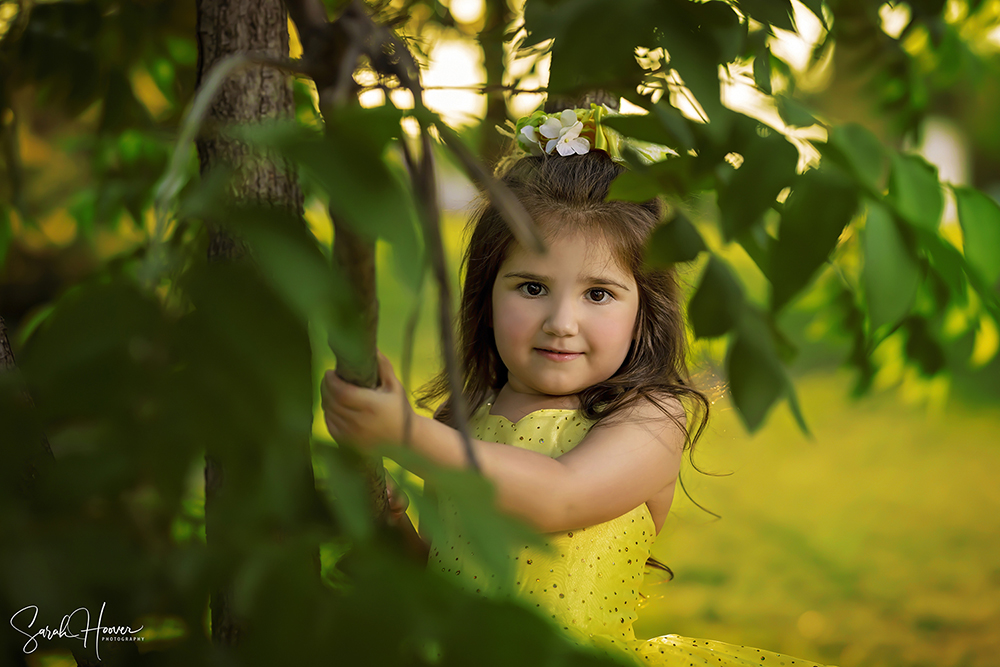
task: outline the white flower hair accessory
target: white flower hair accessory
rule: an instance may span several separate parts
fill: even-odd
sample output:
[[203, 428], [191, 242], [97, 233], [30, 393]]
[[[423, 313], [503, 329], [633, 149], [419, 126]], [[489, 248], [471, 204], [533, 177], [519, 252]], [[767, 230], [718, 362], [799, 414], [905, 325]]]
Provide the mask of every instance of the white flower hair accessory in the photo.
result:
[[593, 103], [590, 109], [567, 109], [555, 114], [547, 114], [540, 110], [518, 120], [515, 127], [515, 136], [520, 147], [533, 155], [554, 154], [565, 156], [588, 153], [592, 149], [608, 150], [609, 144], [608, 139], [600, 122], [604, 109]]

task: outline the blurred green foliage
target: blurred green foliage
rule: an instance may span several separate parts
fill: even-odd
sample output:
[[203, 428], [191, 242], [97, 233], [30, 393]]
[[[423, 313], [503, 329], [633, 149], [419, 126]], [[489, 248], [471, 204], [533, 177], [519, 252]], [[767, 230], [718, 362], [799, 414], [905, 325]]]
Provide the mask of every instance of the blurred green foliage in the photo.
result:
[[[24, 3], [0, 1], [0, 251], [6, 286], [44, 286], [40, 293], [5, 290], [0, 308], [10, 327], [21, 373], [0, 375], [0, 468], [8, 474], [0, 488], [0, 607], [7, 615], [37, 604], [40, 625], [56, 626], [72, 609], [107, 607], [105, 622], [145, 625], [144, 643], [101, 644], [106, 662], [215, 664], [223, 658], [206, 637], [208, 595], [222, 582], [235, 579], [234, 607], [250, 621], [238, 659], [255, 664], [335, 659], [370, 664], [545, 664], [608, 664], [568, 643], [544, 620], [512, 602], [471, 598], [405, 559], [393, 533], [371, 516], [361, 460], [314, 434], [318, 377], [332, 363], [326, 340], [350, 350], [353, 295], [330, 261], [330, 210], [378, 242], [385, 264], [383, 346], [404, 355], [403, 325], [422, 305], [425, 247], [398, 141], [408, 141], [408, 104], [342, 109], [324, 120], [334, 131], [320, 134], [309, 81], [296, 82], [297, 122], [225, 129], [262, 152], [296, 164], [307, 200], [304, 221], [275, 210], [224, 205], [225, 173], [199, 182], [194, 152], [182, 153], [186, 186], [167, 210], [153, 200], [192, 98], [197, 54], [193, 6], [155, 0]], [[375, 17], [391, 22], [425, 63], [436, 38], [462, 38], [507, 57], [509, 89], [521, 87], [551, 57], [547, 90], [569, 96], [600, 88], [649, 113], [609, 120], [623, 135], [667, 147], [672, 157], [650, 164], [630, 154], [631, 171], [614, 184], [614, 199], [665, 198], [668, 214], [647, 248], [649, 264], [681, 267], [692, 283], [688, 314], [706, 358], [721, 364], [739, 420], [751, 432], [765, 425], [776, 402], [787, 399], [800, 431], [828, 414], [798, 402], [791, 371], [814, 359], [850, 367], [856, 394], [907, 368], [934, 384], [985, 367], [977, 380], [996, 395], [1000, 260], [1000, 131], [992, 121], [1000, 105], [994, 32], [1000, 24], [1000, 3], [962, 1], [893, 3], [648, 0], [528, 1], [505, 33], [456, 18], [448, 3], [402, 0], [370, 7]], [[532, 538], [522, 526], [494, 511], [490, 486], [472, 474], [441, 470], [424, 480], [466, 507], [481, 554]], [[914, 151], [927, 115], [949, 115], [965, 129], [976, 172], [970, 183], [942, 183], [937, 168]], [[206, 527], [201, 476], [209, 445], [239, 466], [211, 518], [228, 526], [222, 542]], [[253, 265], [207, 265], [205, 220], [222, 220], [254, 248]], [[840, 561], [858, 554], [847, 548], [802, 574], [857, 596], [861, 575]], [[687, 577], [709, 587], [743, 579], [725, 563], [704, 558], [677, 579], [683, 598]], [[315, 504], [288, 454], [311, 437], [321, 502]], [[937, 633], [950, 617], [915, 607], [905, 612], [915, 628]], [[32, 660], [64, 658], [80, 641], [48, 640]], [[321, 555], [322, 587], [291, 565], [317, 550]], [[430, 530], [439, 523], [436, 504], [414, 492], [414, 507]], [[809, 562], [801, 536], [776, 525], [771, 532]], [[416, 340], [425, 378], [434, 338], [426, 326]], [[831, 645], [825, 653], [847, 666], [870, 656]], [[22, 635], [4, 633], [4, 657], [22, 659]], [[807, 52], [803, 66], [784, 47], [797, 33]], [[757, 95], [750, 109], [733, 103], [737, 83]], [[707, 634], [719, 615], [702, 602]], [[33, 465], [37, 473], [25, 491], [19, 475]], [[797, 623], [821, 638], [815, 616]], [[768, 533], [764, 522], [748, 520], [746, 530]], [[799, 492], [784, 504], [809, 507]], [[492, 91], [514, 107], [516, 93]], [[407, 451], [386, 452], [405, 467]], [[781, 478], [809, 477], [790, 468]], [[56, 456], [45, 458], [43, 436]]]

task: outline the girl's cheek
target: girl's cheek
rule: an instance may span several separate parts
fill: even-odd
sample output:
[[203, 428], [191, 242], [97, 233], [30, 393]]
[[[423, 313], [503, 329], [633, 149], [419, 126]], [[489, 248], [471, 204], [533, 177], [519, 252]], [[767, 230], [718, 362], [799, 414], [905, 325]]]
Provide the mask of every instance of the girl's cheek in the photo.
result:
[[519, 340], [528, 336], [529, 320], [525, 317], [523, 313], [515, 312], [507, 312], [499, 324], [501, 334], [508, 340]]
[[[533, 336], [536, 325], [537, 315], [534, 311], [537, 307], [531, 302], [517, 296], [498, 299], [495, 303], [494, 316], [494, 329], [497, 336], [511, 342], [529, 339]], [[499, 339], [498, 345], [502, 343]]]
[[612, 311], [594, 321], [592, 331], [599, 339], [608, 343], [614, 342], [631, 341], [636, 322], [636, 313], [634, 308], [620, 308]]

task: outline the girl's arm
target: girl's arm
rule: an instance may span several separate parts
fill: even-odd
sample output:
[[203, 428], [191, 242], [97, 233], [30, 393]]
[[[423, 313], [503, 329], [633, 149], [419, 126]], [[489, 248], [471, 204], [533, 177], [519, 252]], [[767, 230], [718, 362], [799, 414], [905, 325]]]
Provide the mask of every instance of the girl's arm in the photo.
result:
[[[493, 442], [471, 439], [471, 446], [484, 476], [492, 482], [496, 491], [496, 505], [501, 511], [519, 517], [541, 532], [552, 532], [551, 524], [557, 515], [559, 497], [555, 492], [560, 486], [554, 483], [566, 473], [564, 467], [558, 460], [536, 452]], [[453, 428], [431, 418], [414, 415], [412, 435], [409, 445], [438, 465], [460, 469], [471, 468], [460, 432]], [[414, 470], [417, 475], [424, 476], [424, 471]]]
[[[541, 532], [570, 530], [616, 518], [642, 504], [676, 478], [684, 434], [651, 405], [641, 406], [618, 425], [593, 429], [581, 443], [557, 460], [536, 452], [493, 442], [473, 440], [471, 444], [484, 475], [495, 485], [498, 509], [522, 518]], [[332, 371], [326, 374], [322, 388], [324, 412], [328, 428], [335, 439], [343, 438], [359, 446], [371, 448], [383, 443], [402, 442], [404, 421], [411, 420], [410, 446], [435, 463], [454, 468], [469, 468], [460, 433], [449, 426], [414, 413], [387, 359], [379, 354], [381, 385], [375, 390], [362, 389], [338, 379]], [[423, 478], [427, 471], [414, 469], [414, 473]]]
[[[680, 426], [651, 403], [644, 401], [631, 408], [612, 425], [595, 426], [575, 448], [555, 459], [532, 451], [496, 443], [473, 440], [472, 445], [485, 475], [496, 486], [498, 507], [526, 519], [541, 532], [561, 532], [603, 523], [629, 512], [675, 481], [679, 470], [685, 440], [683, 407], [675, 398], [667, 402]], [[459, 431], [427, 418], [419, 418], [414, 425], [412, 442], [414, 448], [441, 464], [454, 467], [467, 467]]]
[[578, 445], [558, 458], [567, 471], [561, 492], [560, 514], [554, 521], [555, 530], [561, 531], [594, 525], [620, 516], [649, 500], [677, 479], [686, 438], [684, 408], [677, 398], [668, 396], [663, 399], [673, 418], [667, 416], [655, 405], [648, 401], [640, 401], [622, 414], [616, 414], [613, 424], [595, 426]]

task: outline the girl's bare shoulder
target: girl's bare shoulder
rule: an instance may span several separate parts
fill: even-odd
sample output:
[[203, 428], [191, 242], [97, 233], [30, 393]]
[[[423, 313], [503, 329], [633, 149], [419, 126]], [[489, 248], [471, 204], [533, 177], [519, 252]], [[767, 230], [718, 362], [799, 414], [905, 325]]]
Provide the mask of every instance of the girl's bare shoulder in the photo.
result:
[[613, 414], [599, 421], [594, 427], [606, 429], [628, 424], [666, 425], [671, 424], [678, 426], [683, 430], [686, 426], [687, 418], [685, 407], [678, 397], [667, 392], [659, 392], [638, 397], [627, 405], [620, 408]]

